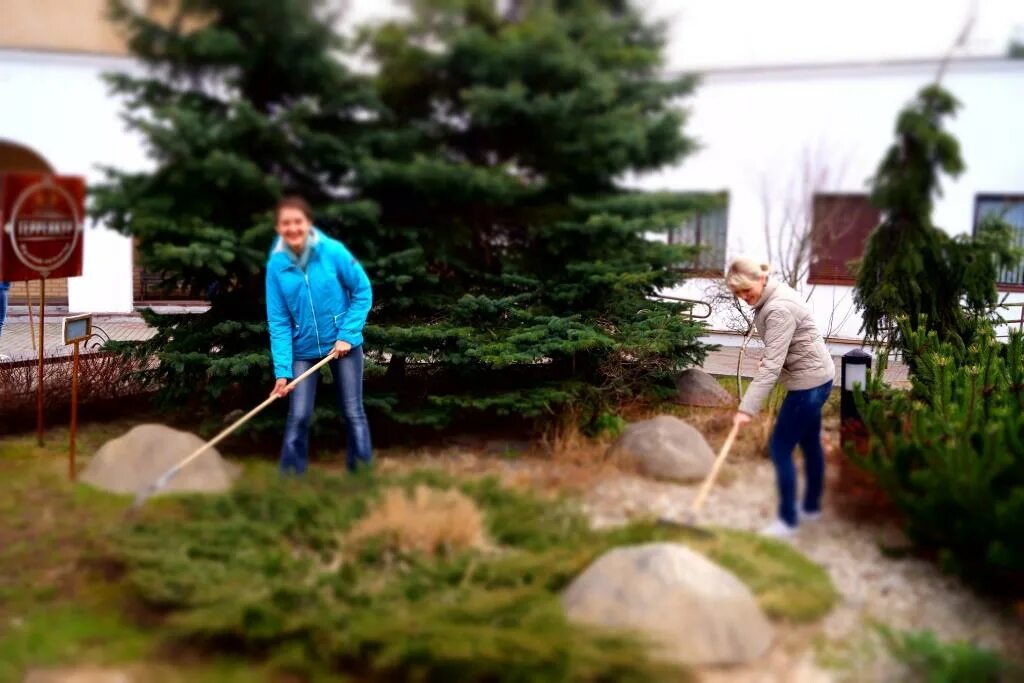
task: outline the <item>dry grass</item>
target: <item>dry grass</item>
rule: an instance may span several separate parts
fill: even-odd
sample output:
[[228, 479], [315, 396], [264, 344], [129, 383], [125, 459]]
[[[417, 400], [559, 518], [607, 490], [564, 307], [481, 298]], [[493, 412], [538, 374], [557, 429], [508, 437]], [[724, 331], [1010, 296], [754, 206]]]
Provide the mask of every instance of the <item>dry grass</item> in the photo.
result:
[[605, 464], [607, 450], [610, 442], [606, 440], [590, 438], [581, 431], [575, 416], [569, 415], [544, 433], [536, 444], [533, 455], [560, 463], [576, 465], [582, 464], [599, 466]]
[[420, 485], [410, 495], [401, 488], [387, 488], [379, 502], [367, 515], [356, 523], [347, 535], [347, 541], [358, 546], [371, 539], [383, 540], [389, 548], [405, 552], [421, 552], [429, 554], [441, 554], [455, 550], [485, 547], [485, 538], [482, 514], [472, 499], [454, 489], [440, 490]]
[[[649, 419], [664, 414], [673, 415], [684, 420], [700, 432], [715, 452], [723, 445], [732, 425], [734, 410], [726, 408], [705, 408], [670, 404], [655, 407], [643, 406], [634, 406], [621, 414], [631, 423], [636, 421]], [[730, 460], [739, 459], [759, 459], [767, 456], [767, 441], [774, 423], [774, 416], [763, 413], [754, 419], [750, 426], [740, 431], [730, 454]]]
[[[570, 413], [550, 428], [526, 450], [518, 452], [514, 458], [496, 458], [476, 448], [395, 453], [378, 461], [384, 471], [401, 472], [420, 467], [436, 467], [452, 475], [465, 476], [497, 475], [508, 486], [549, 494], [578, 493], [592, 489], [603, 481], [627, 474], [636, 474], [636, 462], [631, 459], [621, 463], [607, 455], [612, 438], [592, 438], [580, 431], [578, 417]], [[616, 406], [616, 413], [630, 423], [668, 414], [681, 418], [702, 433], [713, 451], [717, 452], [724, 443], [732, 424], [734, 410], [729, 408], [705, 408], [671, 404], [638, 403]], [[774, 425], [774, 406], [781, 402], [782, 392], [777, 392], [772, 404], [739, 433], [719, 482], [725, 485], [737, 475], [729, 469], [733, 463], [769, 458], [767, 444]], [[827, 405], [823, 439], [827, 449], [833, 447], [837, 439], [837, 426], [835, 400]]]
[[575, 417], [570, 415], [556, 426], [545, 432], [529, 455], [542, 466], [522, 472], [520, 476], [523, 481], [513, 483], [547, 491], [578, 491], [590, 488], [600, 481], [627, 472], [635, 472], [635, 464], [619, 462], [607, 454], [613, 440], [606, 438], [602, 439], [589, 437], [582, 432]]
[[[524, 452], [513, 459], [491, 457], [477, 450], [401, 452], [378, 460], [383, 471], [400, 472], [421, 467], [436, 467], [450, 474], [462, 476], [477, 476], [498, 475], [506, 485], [543, 494], [579, 493], [592, 489], [601, 482], [628, 474], [638, 474], [636, 460], [609, 457], [608, 450], [613, 442], [612, 438], [591, 438], [581, 431], [575, 418], [570, 415], [550, 428]], [[704, 435], [712, 449], [717, 451], [724, 442], [731, 426], [733, 412], [726, 409], [712, 409], [673, 405], [638, 404], [618, 407], [618, 414], [630, 423], [664, 414], [671, 414], [684, 419]], [[741, 431], [730, 457], [730, 462], [767, 457], [759, 428]], [[771, 423], [763, 416], [755, 420], [755, 426], [762, 424], [769, 430]], [[719, 481], [726, 482], [734, 476], [727, 468]]]

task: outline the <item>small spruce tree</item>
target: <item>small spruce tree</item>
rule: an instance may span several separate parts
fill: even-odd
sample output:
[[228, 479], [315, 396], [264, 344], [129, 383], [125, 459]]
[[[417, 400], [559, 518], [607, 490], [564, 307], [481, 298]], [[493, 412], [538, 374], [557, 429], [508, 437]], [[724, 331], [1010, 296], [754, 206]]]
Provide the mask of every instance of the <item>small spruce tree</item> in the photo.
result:
[[869, 238], [859, 269], [854, 298], [863, 315], [862, 331], [867, 337], [897, 344], [903, 341], [898, 321], [905, 317], [911, 330], [924, 324], [944, 340], [956, 337], [970, 343], [971, 319], [988, 313], [996, 301], [995, 268], [1014, 263], [1009, 227], [999, 221], [989, 221], [979, 228], [977, 236], [953, 238], [932, 223], [933, 200], [940, 192], [940, 175], [955, 177], [965, 169], [957, 140], [944, 128], [944, 120], [955, 114], [958, 104], [953, 96], [936, 84], [925, 87], [911, 103], [899, 113], [896, 126], [896, 141], [885, 155], [873, 180], [871, 200], [882, 212], [882, 221]]

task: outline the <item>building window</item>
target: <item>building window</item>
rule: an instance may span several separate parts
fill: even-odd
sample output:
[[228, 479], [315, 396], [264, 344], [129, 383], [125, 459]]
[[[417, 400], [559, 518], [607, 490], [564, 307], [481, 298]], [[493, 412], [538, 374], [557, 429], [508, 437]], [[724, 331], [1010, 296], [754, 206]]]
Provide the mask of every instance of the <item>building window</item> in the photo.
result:
[[[1018, 248], [1024, 248], [1024, 195], [978, 195], [975, 204], [975, 213], [974, 230], [975, 234], [982, 221], [991, 216], [996, 216], [1012, 227], [1014, 235], [1013, 244]], [[997, 279], [997, 283], [1001, 289], [1011, 289], [1024, 290], [1024, 260], [1015, 267], [1000, 270]]]
[[856, 277], [850, 263], [861, 259], [868, 237], [880, 221], [880, 211], [870, 203], [867, 194], [816, 194], [813, 198], [812, 213], [809, 284], [838, 285], [855, 285]]
[[672, 228], [668, 231], [668, 243], [676, 245], [699, 246], [700, 250], [692, 260], [681, 265], [685, 270], [696, 273], [713, 273], [719, 277], [724, 272], [726, 256], [727, 228], [727, 205], [702, 211], [695, 214], [680, 226]]

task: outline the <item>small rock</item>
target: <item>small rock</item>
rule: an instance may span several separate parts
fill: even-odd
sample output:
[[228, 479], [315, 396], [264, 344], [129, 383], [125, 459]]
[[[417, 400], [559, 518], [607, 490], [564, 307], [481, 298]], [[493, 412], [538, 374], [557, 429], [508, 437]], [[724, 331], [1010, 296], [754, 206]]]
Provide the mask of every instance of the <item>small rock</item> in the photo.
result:
[[832, 675], [816, 666], [811, 653], [805, 653], [797, 662], [795, 666], [788, 672], [786, 679], [788, 683], [831, 683], [835, 680]]
[[133, 678], [121, 670], [87, 667], [76, 667], [74, 668], [52, 669], [40, 669], [29, 671], [23, 683], [133, 683]]
[[635, 465], [640, 473], [650, 477], [686, 481], [701, 479], [709, 472], [715, 457], [713, 452], [700, 432], [684, 421], [673, 416], [664, 415], [648, 420], [634, 423], [628, 426], [622, 436], [610, 447], [608, 454], [609, 458], [625, 460]]
[[723, 387], [713, 376], [698, 368], [690, 368], [681, 373], [676, 382], [679, 402], [685, 405], [704, 407], [731, 407], [737, 404], [736, 398]]
[[[144, 424], [134, 428], [122, 436], [107, 442], [100, 448], [80, 475], [81, 481], [113, 493], [134, 494], [154, 483], [160, 476], [204, 444], [202, 439], [193, 434], [176, 430], [161, 424]], [[215, 449], [209, 449], [185, 467], [160, 493], [183, 492], [220, 492], [228, 490], [240, 470], [236, 466], [225, 461]]]
[[752, 661], [767, 652], [774, 638], [773, 629], [761, 611], [749, 589], [732, 574], [685, 546], [671, 543], [652, 543], [638, 546], [618, 548], [604, 554], [573, 581], [561, 598], [569, 620], [594, 626], [638, 631], [655, 642], [656, 654], [668, 660], [691, 664], [735, 664]]

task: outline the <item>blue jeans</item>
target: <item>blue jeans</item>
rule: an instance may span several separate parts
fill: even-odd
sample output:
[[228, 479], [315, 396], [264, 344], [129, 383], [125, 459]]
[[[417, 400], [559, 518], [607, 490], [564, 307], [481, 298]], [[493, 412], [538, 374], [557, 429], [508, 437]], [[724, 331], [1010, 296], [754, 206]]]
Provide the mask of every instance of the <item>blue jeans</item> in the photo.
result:
[[5, 323], [8, 305], [8, 287], [0, 286], [0, 335], [2, 335], [3, 328]]
[[791, 526], [796, 526], [798, 522], [796, 506], [797, 488], [797, 477], [792, 454], [796, 445], [800, 445], [803, 453], [806, 479], [803, 506], [804, 512], [820, 512], [823, 489], [825, 461], [821, 440], [822, 409], [832, 390], [832, 381], [818, 387], [806, 390], [789, 391], [781, 406], [769, 446], [772, 459], [776, 470], [779, 499], [779, 518]]
[[[363, 348], [357, 345], [344, 356], [329, 363], [335, 386], [339, 408], [345, 419], [347, 435], [347, 452], [346, 463], [349, 470], [354, 471], [361, 466], [368, 466], [372, 461], [372, 452], [369, 428], [363, 404]], [[321, 374], [317, 373], [296, 386], [289, 395], [289, 410], [279, 465], [282, 474], [303, 474], [308, 466], [309, 429]], [[294, 360], [293, 365], [293, 377], [297, 377], [315, 364], [318, 360]]]

